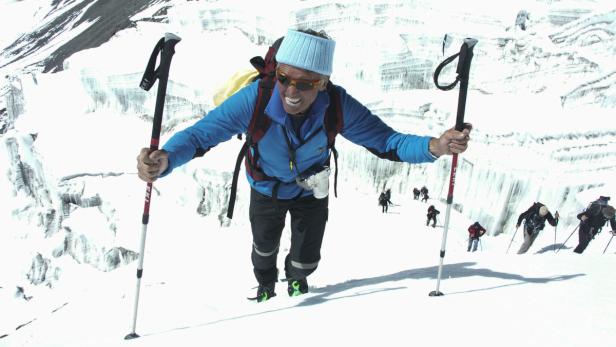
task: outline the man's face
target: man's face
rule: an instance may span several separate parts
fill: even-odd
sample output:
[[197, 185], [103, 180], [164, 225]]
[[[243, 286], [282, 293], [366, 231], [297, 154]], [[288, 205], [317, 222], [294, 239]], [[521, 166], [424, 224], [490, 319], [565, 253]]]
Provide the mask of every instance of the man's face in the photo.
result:
[[318, 92], [324, 90], [327, 83], [327, 77], [321, 75], [317, 73], [297, 68], [284, 64], [279, 64], [277, 71], [277, 78], [279, 93], [284, 109], [288, 114], [295, 115], [301, 114], [307, 111], [318, 95]]

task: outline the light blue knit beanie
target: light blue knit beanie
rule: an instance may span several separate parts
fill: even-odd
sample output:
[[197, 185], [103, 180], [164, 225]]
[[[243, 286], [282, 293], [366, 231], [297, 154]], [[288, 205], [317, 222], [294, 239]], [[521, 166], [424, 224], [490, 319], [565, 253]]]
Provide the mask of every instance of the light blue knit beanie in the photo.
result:
[[332, 73], [333, 57], [335, 46], [335, 41], [294, 30], [288, 30], [277, 52], [276, 57], [277, 62], [318, 73], [329, 77]]

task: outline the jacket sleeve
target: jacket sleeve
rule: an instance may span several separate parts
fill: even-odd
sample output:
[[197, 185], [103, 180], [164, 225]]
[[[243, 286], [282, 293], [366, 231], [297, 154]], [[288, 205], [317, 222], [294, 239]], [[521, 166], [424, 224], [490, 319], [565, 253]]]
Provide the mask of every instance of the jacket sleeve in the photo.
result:
[[397, 161], [402, 161], [410, 163], [417, 163], [432, 162], [437, 159], [429, 152], [428, 146], [431, 136], [423, 136], [399, 133], [384, 123], [380, 118], [375, 115], [366, 107], [347, 93], [343, 88], [337, 86], [341, 99], [343, 118], [343, 127], [341, 131], [341, 135], [350, 141], [364, 147], [374, 154], [382, 158]]
[[528, 213], [528, 210], [519, 215], [516, 225], [520, 225], [521, 224], [523, 219], [525, 219]]
[[558, 219], [555, 219], [551, 213], [550, 211], [546, 216], [547, 221], [553, 226], [557, 226], [558, 222]]
[[577, 219], [581, 220], [582, 215], [583, 216], [586, 216], [588, 219], [588, 214], [587, 216], [586, 211], [582, 212], [577, 215]]
[[530, 208], [521, 214], [520, 215], [517, 222], [517, 225], [520, 225], [522, 221], [523, 220], [529, 216], [532, 212], [533, 210], [536, 206], [536, 204], [533, 204]]
[[186, 163], [195, 157], [200, 152], [202, 153], [223, 142], [228, 140], [235, 135], [246, 132], [256, 103], [256, 99], [258, 91], [258, 82], [253, 82], [230, 97], [220, 105], [212, 110], [205, 116], [191, 126], [174, 134], [165, 144], [162, 148], [169, 153], [169, 167], [160, 177], [169, 174], [173, 169]]

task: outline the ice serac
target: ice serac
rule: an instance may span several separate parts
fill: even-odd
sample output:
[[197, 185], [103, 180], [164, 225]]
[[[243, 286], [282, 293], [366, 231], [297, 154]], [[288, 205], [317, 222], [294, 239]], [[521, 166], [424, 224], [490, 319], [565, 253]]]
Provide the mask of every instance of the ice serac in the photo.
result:
[[[80, 173], [59, 180], [52, 176], [44, 158], [40, 155], [37, 141], [38, 131], [32, 132], [14, 125], [29, 111], [24, 89], [35, 87], [37, 82], [33, 75], [29, 74], [23, 79], [12, 77], [4, 88], [2, 120], [4, 130], [0, 135], [6, 155], [6, 177], [11, 188], [10, 194], [6, 197], [8, 214], [18, 227], [7, 228], [6, 232], [30, 245], [26, 247], [29, 252], [35, 251], [24, 280], [33, 285], [44, 284], [52, 288], [61, 275], [61, 268], [56, 261], [63, 255], [70, 255], [76, 262], [88, 264], [102, 271], [109, 271], [134, 260], [136, 256], [134, 251], [116, 245], [115, 238], [116, 229], [115, 212], [104, 199], [105, 194], [91, 193], [87, 186], [89, 175]], [[91, 218], [91, 228], [83, 228], [83, 223], [79, 223], [79, 227], [74, 228], [75, 219]], [[103, 173], [98, 175], [101, 179], [118, 176], [113, 173]], [[16, 266], [25, 268], [26, 264], [16, 264]]]
[[[138, 82], [141, 78], [143, 72], [125, 73], [107, 73], [90, 69], [82, 69], [80, 77], [81, 86], [90, 99], [88, 111], [93, 112], [97, 110], [113, 110], [119, 113], [132, 116], [137, 115], [141, 119], [151, 122], [153, 118], [153, 107], [155, 103], [155, 93], [148, 93], [139, 88]], [[196, 120], [212, 108], [203, 100], [203, 96], [191, 86], [170, 80], [167, 87], [168, 91], [165, 106], [165, 121], [162, 125], [164, 133], [174, 128], [183, 122]]]
[[230, 195], [232, 173], [223, 171], [222, 175], [217, 171], [203, 169], [197, 170], [193, 173], [193, 177], [198, 185], [199, 202], [197, 208], [197, 213], [203, 216], [216, 216], [221, 226], [229, 226], [230, 221], [226, 216], [228, 203]]
[[[9, 81], [3, 100], [7, 106], [4, 119], [6, 130], [0, 138], [6, 153], [7, 165], [6, 177], [12, 188], [10, 196], [5, 197], [9, 203], [10, 215], [22, 227], [18, 229], [8, 228], [5, 232], [23, 239], [32, 239], [34, 244], [42, 237], [48, 237], [54, 234], [58, 229], [61, 217], [58, 212], [58, 199], [55, 191], [48, 183], [48, 178], [43, 163], [33, 147], [37, 134], [31, 133], [24, 134], [14, 130], [14, 122], [24, 113], [24, 99], [19, 79], [14, 78]], [[35, 285], [50, 283], [58, 277], [49, 273], [57, 274], [58, 269], [51, 264], [51, 259], [40, 253], [36, 253], [26, 277], [28, 282]], [[14, 264], [18, 266], [25, 266], [25, 264]]]

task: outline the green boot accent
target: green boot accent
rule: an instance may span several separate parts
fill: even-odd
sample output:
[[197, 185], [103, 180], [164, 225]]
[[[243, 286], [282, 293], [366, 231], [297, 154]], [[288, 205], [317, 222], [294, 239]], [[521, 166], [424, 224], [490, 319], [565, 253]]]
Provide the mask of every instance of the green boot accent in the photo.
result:
[[263, 292], [257, 299], [257, 302], [263, 302], [268, 300], [269, 298], [269, 297], [267, 292]]
[[296, 280], [294, 281], [293, 281], [291, 285], [293, 290], [290, 296], [294, 297], [303, 294], [300, 290], [300, 283]]
[[276, 296], [276, 294], [274, 290], [274, 286], [273, 284], [269, 286], [262, 286], [260, 285], [255, 298], [258, 303], [263, 302], [268, 300]]
[[287, 291], [289, 296], [292, 297], [308, 293], [308, 286], [307, 281], [304, 277], [304, 279], [290, 279], [288, 280], [288, 284]]

